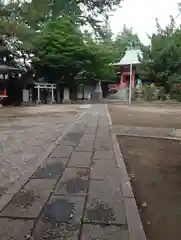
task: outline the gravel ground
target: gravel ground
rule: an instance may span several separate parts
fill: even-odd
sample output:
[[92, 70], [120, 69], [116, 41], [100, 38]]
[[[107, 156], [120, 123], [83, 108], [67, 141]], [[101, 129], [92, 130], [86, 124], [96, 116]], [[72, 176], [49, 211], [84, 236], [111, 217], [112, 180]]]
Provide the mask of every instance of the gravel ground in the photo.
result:
[[36, 161], [35, 157], [39, 154], [45, 149], [55, 140], [59, 137], [62, 133], [72, 122], [75, 118], [78, 113], [82, 111], [78, 105], [71, 106], [69, 105], [64, 106], [56, 105], [51, 106], [39, 105], [41, 106], [29, 107], [1, 108], [0, 111], [0, 195], [2, 195], [21, 175], [27, 171], [29, 167], [33, 166]]

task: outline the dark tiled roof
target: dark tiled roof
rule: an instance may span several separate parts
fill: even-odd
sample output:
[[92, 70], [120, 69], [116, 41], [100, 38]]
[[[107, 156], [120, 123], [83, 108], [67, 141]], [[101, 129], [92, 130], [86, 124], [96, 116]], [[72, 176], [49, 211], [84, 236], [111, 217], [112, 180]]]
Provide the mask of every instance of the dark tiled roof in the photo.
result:
[[9, 72], [22, 72], [25, 70], [22, 69], [9, 66], [1, 64], [0, 65], [0, 73]]

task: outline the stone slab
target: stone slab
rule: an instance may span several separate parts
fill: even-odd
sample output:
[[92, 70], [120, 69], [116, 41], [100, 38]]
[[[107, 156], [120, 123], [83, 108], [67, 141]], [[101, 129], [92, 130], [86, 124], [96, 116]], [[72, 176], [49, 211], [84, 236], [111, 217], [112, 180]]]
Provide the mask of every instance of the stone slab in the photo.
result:
[[104, 139], [102, 138], [106, 139], [109, 139], [110, 138], [110, 134], [109, 131], [104, 131], [100, 132], [100, 131], [96, 133], [96, 139]]
[[127, 219], [127, 222], [129, 231], [130, 239], [139, 240], [146, 240], [146, 238], [141, 221], [139, 213], [137, 207], [136, 202], [134, 198], [124, 198], [124, 202]]
[[96, 128], [97, 126], [93, 127], [87, 127], [84, 131], [84, 133], [95, 134], [96, 130]]
[[108, 160], [114, 160], [114, 155], [113, 151], [109, 150], [96, 150], [94, 153], [93, 159], [97, 159]]
[[61, 179], [58, 183], [54, 192], [54, 194], [61, 194], [68, 195], [66, 194], [77, 195], [85, 195], [87, 191], [89, 183], [88, 179], [90, 170], [85, 168], [66, 168], [66, 169]]
[[[109, 122], [108, 119], [105, 118], [105, 116], [103, 118], [100, 117], [99, 119], [99, 127], [100, 129], [103, 129], [107, 127], [108, 128], [109, 125]], [[105, 114], [106, 115], [106, 114]]]
[[112, 161], [104, 161], [94, 160], [93, 163], [91, 170], [90, 178], [96, 180], [102, 180], [107, 179], [118, 180], [118, 174], [116, 166], [114, 162]]
[[[87, 125], [86, 128], [93, 128], [93, 127], [97, 127], [97, 123], [98, 123], [98, 115], [97, 116], [93, 116], [92, 114], [91, 119], [89, 121]], [[93, 113], [92, 113], [93, 114]]]
[[97, 132], [97, 134], [101, 134], [99, 135], [104, 134], [108, 134], [110, 137], [110, 133], [108, 125], [103, 127], [102, 127], [102, 123], [100, 123], [101, 125], [98, 125]]
[[79, 143], [75, 149], [75, 151], [86, 152], [92, 152], [94, 147], [94, 146], [93, 142], [82, 142], [80, 143]]
[[84, 220], [84, 222], [88, 222], [102, 224], [126, 224], [125, 212], [124, 211], [123, 199], [122, 195], [120, 191], [119, 184], [115, 182], [109, 181], [101, 181], [91, 180], [90, 183], [89, 191], [88, 196], [88, 201], [86, 205], [86, 210]]
[[[124, 161], [123, 157], [121, 153], [120, 149], [116, 136], [113, 132], [113, 129], [112, 132], [112, 138], [115, 156], [116, 164], [120, 173], [121, 186], [122, 188], [124, 199], [124, 204], [126, 216], [130, 239], [139, 240], [146, 240], [146, 237], [143, 228], [139, 213], [134, 196], [132, 190], [128, 175]], [[108, 111], [108, 118], [110, 119], [110, 123], [111, 123], [111, 119]]]
[[[124, 161], [123, 157], [119, 149], [118, 149], [119, 147], [118, 142], [116, 146], [115, 144], [115, 156], [118, 169], [121, 183], [122, 191], [124, 197], [133, 197], [134, 199], [134, 196], [131, 185], [129, 177], [127, 171]], [[115, 140], [117, 141], [116, 138]]]
[[95, 147], [96, 145], [98, 146], [102, 145], [105, 146], [112, 146], [112, 141], [109, 137], [108, 139], [103, 138], [99, 139], [101, 138], [97, 138], [95, 141]]
[[129, 240], [129, 237], [128, 230], [124, 229], [123, 227], [117, 226], [105, 226], [98, 225], [84, 224], [83, 227], [83, 229], [80, 240], [117, 240]]
[[98, 126], [100, 130], [107, 129], [109, 129], [109, 123], [107, 119], [105, 122], [105, 115], [102, 119], [100, 118], [99, 117], [99, 122]]
[[73, 152], [69, 162], [68, 165], [68, 167], [86, 167], [84, 168], [90, 167], [92, 155], [92, 152]]
[[102, 151], [107, 150], [112, 150], [113, 148], [112, 143], [108, 144], [104, 144], [102, 141], [101, 143], [97, 144], [99, 143], [95, 143], [95, 147], [94, 145], [96, 151], [99, 150], [99, 151], [104, 150]]
[[53, 196], [45, 208], [40, 219], [37, 224], [33, 233], [33, 235], [32, 240], [36, 240], [53, 239], [58, 240], [62, 239], [69, 240], [78, 240], [78, 236], [81, 223], [81, 219], [83, 212], [84, 202], [84, 198], [82, 197], [67, 197]]
[[61, 176], [65, 168], [66, 162], [67, 164], [68, 159], [64, 158], [47, 158], [39, 167], [35, 173], [33, 174], [32, 178], [41, 179], [56, 179]]
[[56, 149], [51, 153], [50, 157], [55, 158], [69, 158], [73, 150], [73, 147], [71, 146], [64, 146], [58, 145]]
[[95, 134], [85, 134], [87, 133], [83, 134], [83, 135], [80, 140], [80, 142], [93, 142], [95, 139]]
[[15, 220], [3, 218], [1, 219], [0, 220], [0, 239], [3, 240], [22, 240], [29, 239], [26, 237], [29, 237], [31, 233], [31, 231], [33, 227], [33, 221], [31, 220], [19, 220], [17, 219]]
[[82, 122], [76, 123], [75, 123], [71, 131], [75, 133], [82, 134], [85, 128], [86, 124], [87, 123], [80, 121]]
[[78, 143], [74, 143], [70, 141], [66, 140], [60, 140], [59, 145], [64, 146], [70, 146], [75, 147], [77, 144]]
[[31, 179], [24, 188], [20, 190], [20, 192], [15, 195], [9, 203], [0, 214], [0, 216], [23, 218], [37, 218], [40, 213], [40, 212], [43, 207], [45, 202], [47, 201], [50, 194], [57, 180]]
[[[76, 146], [79, 142], [82, 135], [82, 133], [74, 132], [69, 132], [68, 135], [67, 133], [65, 137], [64, 137], [62, 142], [66, 142], [70, 144], [70, 146], [73, 145], [71, 146]], [[60, 143], [61, 145], [61, 142]]]

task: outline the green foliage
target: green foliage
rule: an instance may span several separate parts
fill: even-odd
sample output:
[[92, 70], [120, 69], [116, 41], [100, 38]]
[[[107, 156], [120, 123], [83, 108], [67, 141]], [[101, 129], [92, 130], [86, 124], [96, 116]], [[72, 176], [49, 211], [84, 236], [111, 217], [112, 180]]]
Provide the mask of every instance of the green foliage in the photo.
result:
[[181, 83], [181, 67], [180, 69], [181, 63], [181, 29], [175, 27], [175, 23], [172, 17], [170, 19], [170, 23], [163, 30], [159, 24], [156, 20], [157, 29], [157, 33], [152, 35], [151, 40], [151, 46], [146, 47], [142, 45], [141, 49], [143, 53], [143, 57], [140, 59], [142, 64], [141, 63], [140, 75], [141, 79], [145, 80], [146, 79], [152, 80], [152, 81], [157, 83], [164, 88], [165, 93], [171, 93], [173, 86], [178, 83]]
[[156, 86], [152, 85], [154, 84], [148, 85], [150, 84], [144, 84], [143, 87], [143, 94], [144, 100], [148, 101], [155, 100], [158, 98], [157, 95], [157, 90]]
[[75, 0], [77, 1], [71, 0], [34, 0], [28, 1], [12, 0], [6, 5], [1, 9], [1, 15], [6, 19], [11, 20], [11, 23], [23, 22], [28, 26], [32, 28], [37, 30], [41, 29], [44, 23], [55, 20], [60, 17], [64, 15], [70, 15], [74, 22], [82, 24], [86, 24], [88, 23], [95, 27], [99, 23], [98, 19], [100, 15], [106, 14], [116, 6], [120, 4], [121, 0], [102, 1], [96, 0]]
[[117, 35], [114, 43], [114, 47], [115, 57], [116, 61], [118, 61], [123, 57], [126, 50], [128, 48], [129, 48], [131, 44], [133, 48], [140, 48], [141, 44], [141, 43], [137, 34], [134, 33], [132, 28], [127, 28], [124, 24], [123, 29], [118, 35]]
[[64, 16], [57, 20], [46, 24], [35, 40], [34, 45], [34, 54], [33, 65], [38, 75], [42, 77], [49, 78], [46, 80], [58, 81], [62, 81], [66, 84], [76, 87], [80, 82], [106, 81], [115, 81], [116, 76], [115, 71], [109, 64], [113, 61], [113, 47], [108, 45], [104, 42], [96, 41], [92, 39], [90, 35], [86, 33], [83, 37], [77, 25], [72, 22], [72, 19]]
[[15, 64], [12, 52], [9, 50], [6, 42], [4, 38], [1, 35], [0, 40], [0, 64], [8, 65], [11, 66], [15, 66]]
[[93, 40], [91, 36], [86, 32], [85, 37], [87, 43], [89, 48], [93, 54], [94, 56], [94, 60], [92, 64], [93, 69], [95, 78], [101, 80], [109, 82], [115, 82], [115, 83], [119, 81], [119, 77], [114, 73], [116, 73], [116, 69], [115, 69], [109, 64], [120, 61], [121, 57], [123, 57], [127, 48], [132, 44], [132, 46], [137, 47], [141, 44], [137, 34], [134, 33], [132, 29], [126, 28], [126, 26], [125, 25], [121, 33], [117, 35], [117, 36], [114, 40], [112, 37], [113, 35], [110, 28], [109, 23], [107, 18], [106, 17], [105, 25], [103, 25], [102, 32], [103, 33], [101, 38], [98, 38], [98, 41]]
[[31, 59], [31, 53], [34, 52], [34, 39], [44, 28], [46, 24], [56, 20], [60, 17], [67, 16], [67, 15], [71, 17], [71, 21], [80, 25], [86, 25], [88, 24], [92, 26], [96, 32], [96, 34], [101, 33], [101, 26], [100, 15], [106, 15], [116, 7], [120, 4], [121, 0], [102, 1], [96, 0], [75, 0], [54, 0], [56, 1], [48, 0], [36, 0], [27, 1], [15, 0], [11, 0], [3, 4], [1, 2], [0, 15], [0, 34], [7, 40], [8, 44], [11, 49], [15, 58], [23, 58], [25, 66], [27, 60]]
[[91, 59], [89, 67], [87, 69], [88, 72], [92, 74], [92, 79], [94, 76], [94, 79], [105, 81], [110, 81], [114, 80], [115, 76], [116, 76], [115, 73], [114, 69], [110, 66], [109, 65], [113, 60], [113, 50], [112, 46], [106, 45], [106, 43], [102, 42], [97, 42], [99, 43], [94, 42], [91, 44], [87, 44], [88, 47], [91, 54]]
[[[110, 28], [108, 15], [114, 8], [120, 4], [121, 0], [102, 1], [96, 0], [76, 0], [78, 1], [57, 0], [53, 1], [49, 0], [40, 0], [24, 1], [16, 0], [14, 1], [9, 1], [8, 4], [2, 6], [0, 10], [0, 33], [8, 44], [8, 55], [16, 59], [21, 58], [24, 62], [24, 66], [26, 67], [27, 60], [31, 59], [33, 67], [36, 71], [37, 76], [43, 77], [49, 81], [62, 81], [69, 85], [76, 86], [81, 82], [104, 81], [111, 81], [116, 82], [118, 78], [115, 73], [115, 70], [109, 64], [120, 60], [130, 42], [135, 46], [140, 44], [138, 36], [134, 34], [132, 29], [128, 29], [124, 27], [123, 31], [117, 36], [115, 40], [112, 39], [112, 33]], [[89, 24], [95, 29], [96, 33], [94, 38], [89, 34], [82, 34], [79, 26]], [[100, 14], [106, 23], [100, 22]]]
[[61, 17], [60, 19], [47, 23], [39, 34], [35, 40], [34, 47], [34, 54], [33, 65], [39, 74], [44, 76], [48, 74], [50, 76], [56, 80], [65, 79], [63, 80], [67, 83], [76, 77], [79, 72], [83, 69], [86, 62], [88, 53], [87, 48], [84, 42], [80, 31], [76, 24], [73, 24], [69, 18]]

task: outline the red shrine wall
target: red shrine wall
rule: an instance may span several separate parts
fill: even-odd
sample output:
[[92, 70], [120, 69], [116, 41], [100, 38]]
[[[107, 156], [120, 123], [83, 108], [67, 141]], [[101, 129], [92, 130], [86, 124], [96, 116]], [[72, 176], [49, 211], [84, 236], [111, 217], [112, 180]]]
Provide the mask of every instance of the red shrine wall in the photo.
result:
[[[120, 77], [120, 83], [118, 84], [109, 84], [108, 87], [111, 88], [118, 88], [116, 89], [124, 88], [129, 86], [130, 76], [130, 72], [123, 72]], [[132, 74], [132, 88], [134, 88], [135, 76], [135, 71], [133, 71]]]

